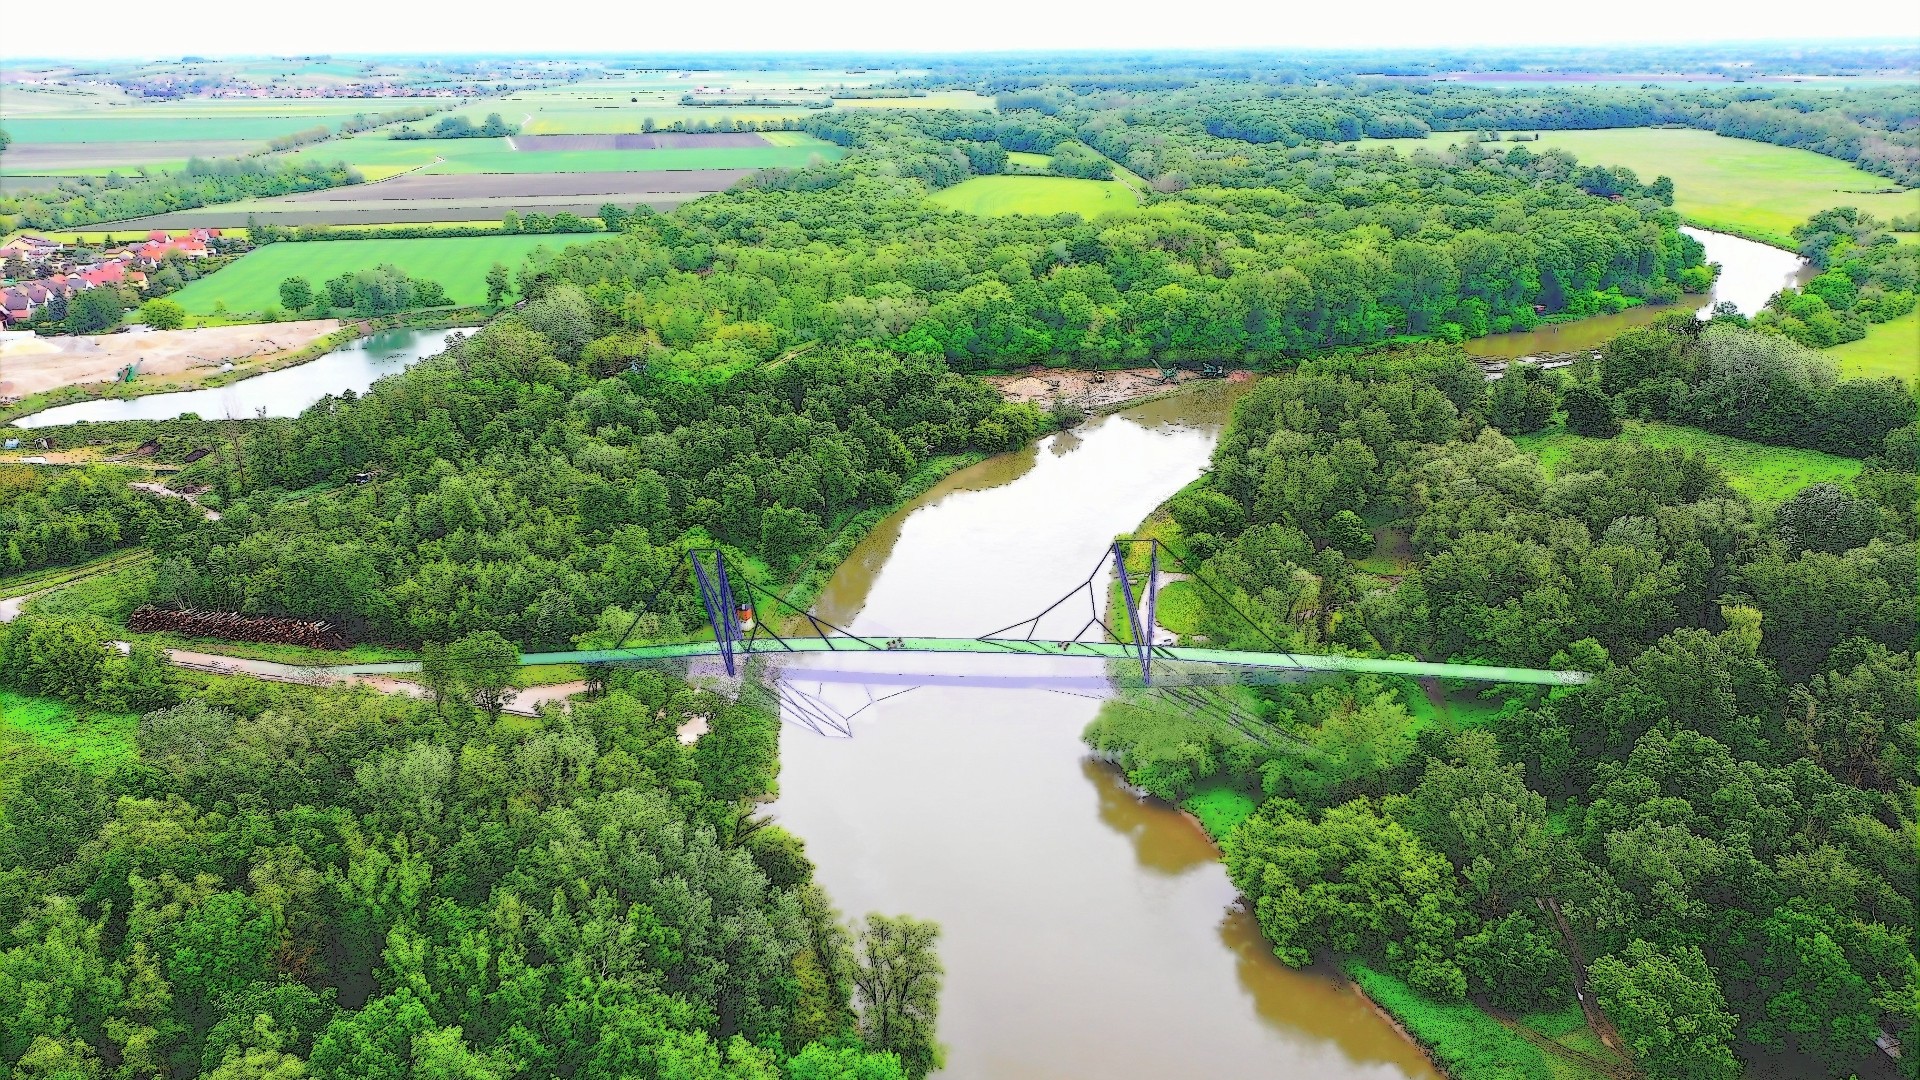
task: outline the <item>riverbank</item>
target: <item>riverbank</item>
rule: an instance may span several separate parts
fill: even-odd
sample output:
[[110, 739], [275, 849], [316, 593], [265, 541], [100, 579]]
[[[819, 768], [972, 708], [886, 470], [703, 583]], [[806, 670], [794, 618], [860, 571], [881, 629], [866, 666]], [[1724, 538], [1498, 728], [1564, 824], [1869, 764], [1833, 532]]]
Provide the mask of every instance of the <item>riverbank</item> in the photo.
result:
[[1198, 372], [1178, 368], [1165, 376], [1159, 368], [1147, 367], [1115, 370], [1052, 368], [1037, 365], [1022, 371], [982, 376], [983, 380], [996, 388], [1009, 403], [1033, 404], [1050, 411], [1066, 406], [1075, 407], [1090, 416], [1134, 405], [1166, 395], [1203, 378]]
[[[1347, 989], [1452, 1080], [1618, 1080], [1632, 1075], [1631, 1065], [1608, 1047], [1576, 1006], [1523, 1016], [1508, 1016], [1480, 1000], [1441, 1000], [1420, 991], [1355, 955], [1338, 955], [1330, 963], [1345, 976]], [[1132, 790], [1144, 786], [1174, 806], [1205, 831], [1220, 851], [1232, 847], [1237, 828], [1257, 811], [1259, 796], [1246, 794], [1267, 785], [1265, 766], [1254, 776], [1227, 767], [1234, 737], [1215, 721], [1191, 717], [1184, 701], [1166, 701], [1143, 695], [1124, 695], [1107, 703], [1084, 737], [1091, 748]], [[1419, 733], [1454, 712], [1443, 699], [1426, 700], [1419, 687], [1404, 686], [1403, 736], [1409, 744]], [[1141, 520], [1130, 533], [1171, 542], [1177, 551], [1179, 530], [1167, 509], [1171, 498]], [[1144, 558], [1129, 559], [1129, 571], [1145, 573]], [[1301, 756], [1276, 743], [1276, 759]], [[1120, 604], [1117, 581], [1109, 594], [1109, 607]], [[1250, 911], [1253, 901], [1238, 894], [1237, 905]], [[1391, 546], [1380, 534], [1376, 528], [1376, 547]], [[1125, 622], [1108, 620], [1124, 636]], [[1207, 729], [1219, 726], [1224, 743]], [[1170, 747], [1193, 747], [1191, 755]], [[1262, 932], [1261, 947], [1272, 949]], [[1287, 708], [1305, 708], [1297, 700]]]
[[[201, 385], [226, 363], [252, 371], [258, 362], [303, 349], [338, 332], [344, 324], [334, 318], [292, 322], [107, 334], [42, 337], [29, 331], [10, 331], [0, 335], [0, 384], [8, 395], [23, 399], [14, 414], [23, 416], [31, 399], [42, 398], [48, 406], [89, 396], [105, 396], [118, 390], [148, 393]], [[117, 375], [129, 365], [137, 365], [135, 382], [120, 382]], [[90, 393], [86, 388], [97, 382], [106, 387]], [[76, 392], [61, 396], [62, 389]]]
[[[42, 389], [10, 392], [20, 400], [0, 408], [0, 425], [55, 408], [95, 400], [128, 400], [166, 394], [225, 387], [257, 376], [307, 363], [378, 332], [395, 329], [431, 330], [475, 325], [489, 317], [486, 308], [460, 308], [404, 313], [354, 321], [328, 320], [225, 326], [131, 334], [99, 335], [86, 339], [97, 348], [31, 352], [17, 359], [0, 354], [0, 378], [14, 383], [14, 372], [35, 377]], [[113, 375], [131, 363], [138, 363], [134, 382], [117, 381]], [[168, 376], [166, 382], [148, 382], [148, 376]], [[86, 357], [84, 365], [72, 366], [75, 357]], [[41, 342], [55, 342], [73, 339], [50, 338]]]

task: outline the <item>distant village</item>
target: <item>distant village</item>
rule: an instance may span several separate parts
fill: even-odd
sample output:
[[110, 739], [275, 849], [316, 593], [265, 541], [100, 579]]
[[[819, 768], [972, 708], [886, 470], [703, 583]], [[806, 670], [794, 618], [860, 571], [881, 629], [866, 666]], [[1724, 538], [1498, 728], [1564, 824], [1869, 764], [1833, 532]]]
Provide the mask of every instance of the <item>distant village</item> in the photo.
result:
[[0, 246], [0, 325], [7, 329], [25, 328], [41, 310], [51, 307], [53, 317], [63, 316], [67, 301], [85, 290], [112, 286], [145, 297], [163, 295], [199, 274], [191, 268], [211, 257], [240, 253], [249, 247], [243, 239], [224, 237], [221, 228], [202, 228], [176, 236], [159, 229], [123, 243], [104, 243], [97, 247], [63, 243], [41, 236], [22, 233]]

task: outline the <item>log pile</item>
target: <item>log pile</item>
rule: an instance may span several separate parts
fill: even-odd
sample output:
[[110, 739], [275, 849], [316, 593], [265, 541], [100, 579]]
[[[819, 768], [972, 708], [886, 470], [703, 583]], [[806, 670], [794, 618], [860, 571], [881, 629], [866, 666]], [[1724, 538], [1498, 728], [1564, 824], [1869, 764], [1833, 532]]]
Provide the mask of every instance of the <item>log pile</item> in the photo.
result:
[[328, 622], [269, 616], [245, 615], [230, 612], [167, 608], [144, 605], [132, 613], [128, 621], [129, 629], [138, 632], [168, 632], [197, 637], [211, 637], [229, 640], [283, 644], [329, 649], [347, 649], [351, 644], [336, 627]]

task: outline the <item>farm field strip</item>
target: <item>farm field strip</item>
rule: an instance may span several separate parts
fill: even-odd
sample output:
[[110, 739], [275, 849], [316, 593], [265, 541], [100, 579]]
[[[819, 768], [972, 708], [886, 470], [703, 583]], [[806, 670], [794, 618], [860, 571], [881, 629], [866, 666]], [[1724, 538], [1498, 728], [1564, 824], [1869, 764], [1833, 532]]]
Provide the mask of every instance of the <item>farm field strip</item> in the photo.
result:
[[550, 213], [566, 211], [590, 218], [608, 200], [627, 206], [641, 203], [661, 212], [705, 194], [701, 192], [632, 194], [610, 200], [604, 196], [513, 197], [489, 199], [425, 200], [414, 203], [343, 203], [318, 206], [262, 202], [238, 210], [234, 204], [154, 215], [118, 223], [114, 228], [131, 231], [145, 231], [155, 229], [244, 228], [248, 221], [281, 226], [330, 225], [361, 227], [403, 226], [421, 224], [498, 225], [505, 211]]
[[40, 175], [62, 173], [81, 175], [117, 168], [123, 171], [137, 167], [186, 161], [195, 156], [206, 158], [239, 156], [261, 147], [261, 142], [241, 140], [186, 140], [188, 141], [17, 144], [10, 147], [0, 159], [0, 166], [7, 174]]
[[761, 133], [751, 132], [689, 133], [677, 132], [655, 132], [630, 134], [522, 135], [508, 138], [515, 151], [530, 152], [604, 150], [632, 150], [765, 147], [771, 145], [805, 145], [797, 142], [773, 143]]
[[360, 168], [379, 167], [420, 168], [431, 174], [618, 172], [804, 167], [816, 157], [837, 161], [846, 152], [834, 144], [802, 135], [805, 141], [789, 145], [705, 146], [652, 149], [517, 150], [508, 138], [432, 140], [398, 140], [376, 137], [363, 137], [320, 144], [297, 151], [293, 156], [301, 160], [328, 162], [342, 161]]
[[120, 114], [74, 118], [28, 118], [8, 121], [8, 132], [22, 144], [109, 143], [140, 141], [231, 140], [263, 141], [326, 122], [320, 117], [237, 116], [233, 117], [148, 117]]
[[557, 173], [534, 173], [440, 174], [425, 172], [397, 176], [380, 182], [300, 193], [269, 200], [254, 200], [249, 204], [310, 205], [456, 199], [602, 195], [613, 196], [656, 193], [709, 192], [722, 190], [751, 173], [749, 169], [680, 171], [608, 171]]
[[440, 282], [455, 304], [474, 305], [486, 300], [485, 273], [495, 261], [516, 268], [527, 254], [542, 246], [553, 249], [597, 238], [595, 234], [513, 235], [493, 237], [347, 240], [270, 244], [250, 253], [219, 273], [194, 281], [172, 297], [191, 314], [211, 314], [219, 303], [231, 312], [262, 311], [279, 303], [278, 286], [287, 277], [299, 276], [316, 285], [339, 274], [356, 272], [391, 263], [412, 276]]
[[951, 90], [928, 93], [925, 97], [909, 98], [834, 98], [834, 108], [948, 109], [966, 111], [994, 111], [997, 107], [994, 99], [969, 90]]

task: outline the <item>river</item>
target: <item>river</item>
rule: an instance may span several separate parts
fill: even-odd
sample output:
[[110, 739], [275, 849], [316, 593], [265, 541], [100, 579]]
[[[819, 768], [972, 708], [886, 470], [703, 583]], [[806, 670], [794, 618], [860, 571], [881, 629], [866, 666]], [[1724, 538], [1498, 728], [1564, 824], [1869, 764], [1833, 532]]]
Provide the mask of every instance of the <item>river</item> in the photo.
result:
[[18, 427], [37, 428], [87, 421], [162, 420], [192, 413], [206, 419], [248, 419], [262, 414], [269, 417], [294, 417], [328, 394], [364, 393], [377, 379], [394, 374], [443, 349], [446, 335], [466, 330], [399, 330], [377, 332], [305, 363], [246, 378], [221, 387], [147, 395], [125, 399], [101, 399], [54, 407], [13, 421]]
[[1730, 301], [1745, 315], [1757, 313], [1774, 293], [1785, 286], [1803, 284], [1813, 273], [1811, 266], [1794, 253], [1738, 237], [1684, 226], [1681, 231], [1700, 241], [1705, 248], [1707, 262], [1721, 265], [1721, 272], [1704, 301], [1689, 297], [1676, 304], [1640, 306], [1615, 314], [1541, 327], [1537, 330], [1490, 336], [1465, 342], [1466, 351], [1475, 356], [1510, 358], [1572, 352], [1595, 348], [1623, 330], [1647, 324], [1670, 312], [1692, 309], [1703, 319], [1717, 302]]
[[[1199, 826], [1173, 808], [1132, 795], [1112, 767], [1092, 759], [1078, 737], [1100, 706], [1095, 699], [1044, 689], [971, 689], [923, 687], [868, 707], [852, 721], [853, 739], [825, 737], [784, 725], [777, 819], [805, 839], [820, 880], [847, 913], [909, 913], [940, 922], [947, 979], [939, 1025], [951, 1080], [1205, 1077], [1431, 1078], [1425, 1059], [1357, 996], [1321, 973], [1292, 971], [1273, 959]], [[1112, 536], [1128, 531], [1205, 467], [1239, 385], [1216, 383], [1102, 418], [956, 474], [885, 521], [839, 569], [814, 610], [862, 634], [979, 634], [1034, 614], [1086, 577]], [[843, 686], [825, 688], [843, 708], [866, 697]], [[1084, 622], [1085, 603], [1061, 626]], [[875, 686], [875, 699], [900, 687]]]

